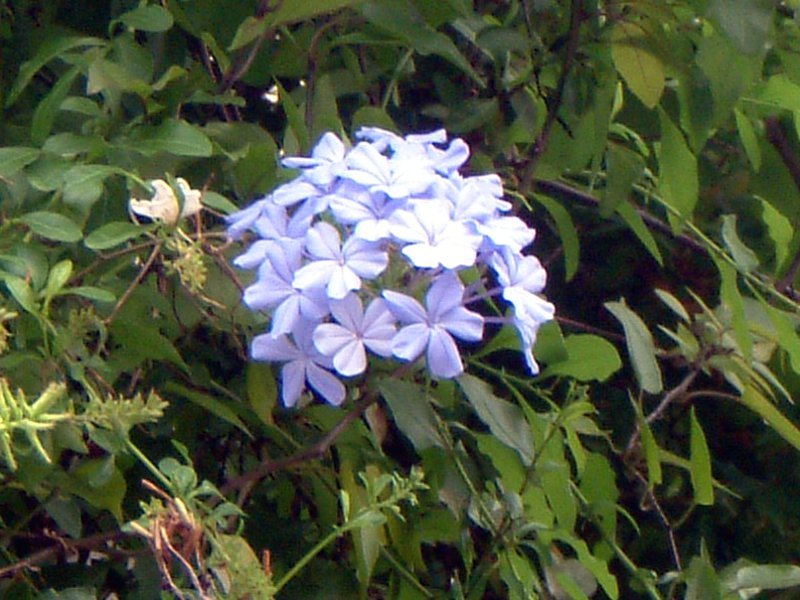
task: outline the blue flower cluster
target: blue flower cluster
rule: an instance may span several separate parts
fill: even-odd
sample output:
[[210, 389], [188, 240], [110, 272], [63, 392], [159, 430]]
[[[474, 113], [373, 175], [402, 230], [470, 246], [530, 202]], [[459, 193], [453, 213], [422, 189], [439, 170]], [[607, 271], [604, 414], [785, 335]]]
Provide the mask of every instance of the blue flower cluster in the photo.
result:
[[[481, 341], [487, 318], [467, 307], [498, 295], [513, 306], [509, 316], [496, 318], [516, 327], [529, 370], [539, 372], [532, 351], [539, 326], [554, 317], [554, 306], [540, 297], [547, 275], [538, 258], [521, 253], [534, 239], [535, 231], [509, 212], [512, 205], [503, 199], [502, 182], [497, 175], [464, 177], [458, 171], [469, 157], [469, 148], [461, 138], [448, 142], [445, 130], [403, 137], [378, 128], [361, 128], [356, 135], [360, 141], [349, 150], [338, 136], [327, 132], [308, 156], [283, 159], [284, 167], [300, 170], [300, 176], [228, 218], [228, 236], [237, 240], [250, 230], [258, 236], [234, 262], [238, 267], [258, 270], [254, 282], [245, 289], [244, 301], [251, 310], [271, 312], [271, 330], [254, 338], [251, 349], [254, 360], [282, 362], [282, 402], [293, 407], [308, 385], [330, 404], [339, 405], [346, 396], [341, 378], [359, 375], [367, 368], [367, 352], [412, 362], [424, 354], [433, 377], [454, 378], [464, 371], [456, 339], [471, 342]], [[468, 271], [470, 283], [466, 288], [460, 277]]]

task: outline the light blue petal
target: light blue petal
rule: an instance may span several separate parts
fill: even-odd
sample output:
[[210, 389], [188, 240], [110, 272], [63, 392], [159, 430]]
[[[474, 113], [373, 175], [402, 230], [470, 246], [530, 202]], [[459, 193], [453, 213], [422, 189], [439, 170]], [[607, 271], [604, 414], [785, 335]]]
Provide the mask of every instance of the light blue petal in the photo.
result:
[[308, 363], [306, 370], [306, 374], [308, 381], [312, 388], [322, 396], [324, 400], [333, 405], [338, 406], [342, 403], [345, 397], [345, 387], [333, 374], [312, 363]]
[[289, 407], [295, 406], [302, 393], [305, 388], [306, 366], [304, 360], [296, 360], [287, 363], [282, 369], [281, 375], [282, 399], [284, 406]]
[[392, 351], [395, 356], [403, 360], [412, 361], [419, 357], [423, 352], [428, 344], [431, 329], [425, 324], [419, 323], [407, 326], [401, 329], [394, 337], [392, 341]]
[[251, 346], [251, 355], [254, 360], [269, 362], [274, 362], [291, 361], [303, 357], [303, 353], [284, 335], [275, 338], [268, 334], [260, 334], [253, 339]]
[[423, 323], [427, 322], [428, 315], [420, 303], [415, 299], [409, 296], [390, 290], [386, 290], [381, 293], [388, 308], [396, 319], [404, 323]]
[[315, 346], [320, 353], [327, 356], [332, 356], [338, 352], [347, 345], [356, 339], [355, 333], [337, 324], [329, 323], [324, 323], [317, 326], [314, 331], [313, 337]]
[[463, 367], [458, 349], [452, 337], [443, 329], [435, 328], [430, 331], [427, 355], [428, 366], [432, 374], [437, 377], [450, 379], [459, 375], [463, 372]]
[[366, 355], [363, 342], [359, 339], [352, 337], [349, 342], [334, 355], [333, 360], [333, 365], [337, 372], [344, 376], [349, 377], [355, 376], [364, 372], [367, 364]]

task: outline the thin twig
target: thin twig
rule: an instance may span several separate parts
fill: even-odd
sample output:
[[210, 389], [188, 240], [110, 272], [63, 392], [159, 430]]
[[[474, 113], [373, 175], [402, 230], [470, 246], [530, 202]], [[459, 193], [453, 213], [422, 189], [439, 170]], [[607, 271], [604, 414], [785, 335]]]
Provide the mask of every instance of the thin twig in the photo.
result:
[[12, 576], [22, 570], [35, 567], [64, 554], [69, 550], [75, 551], [96, 549], [101, 548], [107, 551], [106, 543], [129, 535], [121, 531], [99, 533], [76, 540], [60, 539], [51, 546], [38, 551], [13, 564], [0, 568], [0, 579]]
[[521, 186], [524, 191], [530, 189], [539, 160], [547, 148], [553, 127], [558, 120], [558, 114], [564, 99], [564, 93], [567, 81], [571, 72], [578, 48], [580, 36], [580, 27], [583, 20], [583, 0], [572, 0], [571, 11], [571, 18], [561, 71], [553, 96], [549, 104], [547, 114], [541, 130], [534, 144], [533, 153], [526, 167], [521, 180]]
[[249, 486], [275, 472], [307, 461], [320, 459], [324, 456], [342, 433], [365, 412], [367, 408], [376, 402], [378, 398], [377, 392], [370, 392], [363, 397], [336, 425], [314, 444], [287, 457], [273, 460], [266, 460], [253, 469], [239, 476], [229, 479], [221, 489], [222, 494], [225, 495]]
[[[241, 54], [233, 63], [224, 75], [218, 89], [218, 93], [223, 93], [227, 91], [240, 79], [245, 75], [252, 65], [265, 40], [274, 33], [274, 28], [267, 27], [259, 35], [246, 54]], [[278, 11], [283, 3], [283, 0], [279, 0], [272, 6], [269, 0], [261, 0], [258, 5], [256, 12], [256, 18], [261, 19], [265, 18], [267, 14]]]
[[128, 300], [135, 290], [141, 283], [147, 274], [160, 253], [163, 243], [160, 241], [155, 244], [150, 255], [145, 263], [142, 267], [134, 280], [119, 299], [110, 314], [104, 321], [104, 325], [108, 327]]
[[[694, 366], [691, 370], [677, 386], [665, 394], [661, 401], [655, 409], [644, 418], [645, 422], [649, 425], [662, 417], [672, 403], [683, 397], [700, 372], [700, 366]], [[625, 455], [630, 454], [641, 436], [641, 427], [638, 421], [635, 429], [626, 447]]]
[[670, 522], [660, 504], [653, 491], [649, 486], [647, 481], [642, 474], [637, 471], [636, 476], [645, 487], [647, 489], [646, 494], [647, 499], [655, 510], [667, 533], [670, 549], [675, 567], [678, 571], [682, 571], [682, 562], [674, 534], [674, 530]]

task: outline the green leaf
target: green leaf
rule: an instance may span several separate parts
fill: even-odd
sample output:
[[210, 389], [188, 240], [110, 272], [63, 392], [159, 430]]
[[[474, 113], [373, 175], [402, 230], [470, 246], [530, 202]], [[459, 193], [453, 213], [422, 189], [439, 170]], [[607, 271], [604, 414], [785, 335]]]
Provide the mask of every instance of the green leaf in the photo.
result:
[[163, 32], [169, 30], [173, 25], [173, 18], [170, 12], [160, 5], [154, 4], [140, 6], [123, 14], [110, 24], [112, 29], [115, 23], [120, 22], [132, 29], [151, 32]]
[[714, 498], [711, 459], [704, 432], [696, 416], [694, 407], [692, 407], [690, 417], [690, 446], [691, 480], [696, 503], [709, 506], [714, 504]]
[[570, 281], [577, 271], [580, 257], [580, 243], [574, 223], [570, 214], [559, 202], [544, 195], [536, 194], [535, 197], [536, 201], [544, 207], [553, 219], [556, 225], [563, 248], [565, 264], [565, 280]]
[[181, 120], [170, 120], [165, 121], [157, 127], [143, 127], [138, 129], [131, 148], [147, 156], [153, 155], [160, 152], [167, 152], [178, 156], [201, 157], [211, 156], [213, 149], [210, 139], [197, 127]]
[[105, 179], [121, 170], [116, 167], [106, 165], [78, 164], [70, 169], [64, 174], [63, 181], [64, 199], [65, 203], [87, 210], [91, 205], [99, 199], [103, 192]]
[[131, 322], [118, 317], [113, 323], [110, 329], [111, 334], [115, 337], [117, 342], [122, 346], [126, 354], [131, 354], [142, 360], [165, 360], [177, 365], [188, 372], [189, 368], [171, 341], [160, 332], [157, 326], [143, 322]]
[[482, 88], [486, 86], [479, 75], [472, 67], [469, 61], [463, 56], [454, 42], [445, 34], [438, 32], [428, 25], [411, 3], [406, 0], [378, 0], [362, 4], [361, 12], [368, 21], [409, 46], [422, 55], [438, 55], [460, 69]]
[[685, 600], [723, 600], [722, 591], [719, 580], [703, 543], [703, 545], [700, 556], [693, 557], [685, 574], [687, 588], [685, 596]]
[[65, 289], [60, 293], [64, 295], [75, 295], [99, 302], [110, 303], [115, 301], [116, 297], [114, 294], [107, 290], [93, 286], [76, 286]]
[[738, 109], [734, 111], [735, 119], [741, 142], [747, 156], [754, 170], [757, 171], [761, 168], [761, 149], [752, 123], [746, 115]]
[[708, 7], [708, 14], [719, 26], [740, 52], [749, 55], [759, 54], [765, 52], [775, 5], [771, 0], [711, 0]]
[[49, 134], [62, 103], [68, 94], [76, 77], [80, 74], [80, 70], [76, 65], [60, 77], [47, 95], [39, 102], [33, 116], [31, 127], [31, 139], [36, 144], [41, 144]]
[[272, 368], [269, 364], [249, 362], [246, 369], [246, 379], [247, 397], [251, 407], [262, 422], [268, 425], [274, 425], [273, 410], [277, 404], [278, 394], [278, 389]]
[[686, 143], [682, 133], [672, 122], [665, 112], [659, 111], [662, 134], [658, 155], [659, 167], [659, 190], [663, 199], [679, 216], [677, 217], [670, 212], [668, 216], [674, 232], [678, 232], [682, 227], [682, 221], [690, 219], [698, 199], [699, 190], [697, 161]]
[[69, 279], [73, 271], [74, 266], [71, 260], [66, 259], [59, 262], [50, 269], [45, 287], [42, 293], [44, 298], [48, 300], [60, 292]]
[[741, 241], [737, 233], [736, 224], [737, 219], [736, 215], [723, 215], [722, 233], [723, 241], [730, 252], [737, 266], [742, 272], [747, 273], [751, 272], [759, 266], [759, 261], [755, 253]]
[[56, 241], [65, 242], [74, 242], [79, 241], [82, 237], [82, 233], [78, 225], [68, 218], [58, 213], [46, 211], [36, 211], [20, 216], [19, 220], [30, 228], [33, 232], [42, 237]]
[[592, 334], [574, 334], [566, 337], [563, 342], [567, 352], [567, 359], [562, 362], [558, 362], [548, 365], [541, 377], [558, 376], [565, 376], [574, 378], [579, 381], [604, 381], [621, 368], [622, 364], [616, 348], [609, 342], [603, 338]]
[[55, 58], [64, 54], [74, 48], [85, 46], [102, 46], [108, 43], [104, 40], [93, 37], [54, 35], [40, 35], [43, 41], [32, 58], [21, 65], [18, 75], [6, 99], [6, 107], [10, 107], [17, 99], [21, 93], [28, 85], [36, 73], [46, 64]]
[[616, 206], [616, 212], [644, 246], [660, 266], [663, 266], [663, 259], [657, 243], [652, 234], [645, 224], [641, 216], [630, 202], [624, 201]]
[[0, 177], [5, 178], [9, 178], [13, 176], [23, 168], [37, 160], [40, 154], [39, 150], [35, 148], [21, 147], [8, 147], [4, 148], [0, 148]]
[[643, 176], [645, 166], [643, 158], [638, 154], [618, 144], [611, 143], [606, 150], [606, 184], [600, 204], [600, 214], [605, 218], [609, 217], [620, 204], [627, 203], [633, 185]]
[[132, 223], [115, 221], [107, 223], [96, 229], [86, 236], [84, 243], [88, 248], [96, 251], [105, 250], [122, 244], [129, 240], [140, 236], [147, 232], [147, 228]]
[[662, 392], [663, 386], [660, 369], [657, 361], [655, 345], [651, 334], [644, 322], [636, 313], [629, 308], [623, 299], [618, 302], [608, 302], [603, 305], [621, 322], [625, 333], [627, 350], [640, 386], [646, 392], [656, 394]]
[[789, 255], [789, 251], [790, 243], [794, 235], [794, 230], [790, 221], [766, 200], [760, 199], [762, 207], [762, 219], [767, 227], [769, 235], [774, 244], [775, 250], [775, 269], [776, 273], [781, 273]]
[[176, 394], [199, 406], [212, 414], [233, 425], [251, 437], [252, 437], [247, 427], [236, 414], [233, 409], [220, 400], [206, 393], [190, 389], [174, 381], [169, 381], [164, 384], [164, 391], [171, 393]]
[[28, 282], [21, 278], [5, 274], [4, 279], [6, 286], [13, 297], [20, 305], [24, 310], [34, 315], [39, 315], [39, 309], [37, 304], [36, 297]]
[[379, 389], [393, 415], [396, 425], [412, 443], [417, 452], [434, 447], [445, 448], [445, 443], [437, 426], [438, 418], [424, 389], [419, 386], [408, 382], [391, 379], [384, 379], [379, 382]]
[[316, 0], [312, 3], [305, 0], [285, 0], [278, 5], [276, 10], [268, 12], [264, 17], [248, 17], [240, 24], [228, 49], [230, 52], [248, 45], [268, 29], [296, 22], [309, 20], [317, 16], [336, 11], [346, 7], [354, 5], [364, 0]]
[[652, 51], [649, 46], [646, 33], [641, 26], [636, 23], [620, 20], [615, 25], [612, 31], [611, 54], [616, 68], [630, 89], [646, 107], [652, 109], [657, 105], [663, 93], [665, 85], [665, 72], [663, 63]]
[[738, 567], [728, 576], [722, 575], [722, 583], [728, 590], [733, 591], [756, 589], [760, 590], [769, 589], [783, 589], [800, 586], [800, 567], [793, 565], [768, 564], [764, 565], [747, 565]]
[[[114, 466], [112, 471], [108, 472], [109, 460], [104, 458], [82, 461], [70, 474], [65, 486], [68, 491], [81, 497], [95, 508], [108, 510], [119, 522], [123, 522], [123, 517], [121, 505], [127, 490], [126, 481], [118, 467]], [[97, 477], [100, 473], [104, 473], [101, 477]]]
[[744, 302], [738, 287], [738, 274], [735, 268], [720, 258], [713, 258], [721, 277], [720, 292], [721, 301], [730, 311], [733, 333], [740, 350], [744, 356], [749, 358], [752, 354], [753, 341], [749, 329], [745, 311]]
[[458, 378], [458, 382], [474, 410], [496, 438], [507, 446], [516, 450], [523, 462], [527, 466], [531, 465], [534, 457], [534, 445], [530, 427], [519, 407], [494, 395], [489, 385], [485, 382], [469, 374], [463, 374]]
[[237, 206], [226, 197], [214, 191], [206, 190], [208, 191], [203, 192], [201, 200], [203, 205], [207, 207], [218, 211], [225, 215], [231, 214], [239, 210], [239, 207]]
[[656, 485], [660, 485], [662, 481], [662, 475], [660, 450], [652, 431], [646, 420], [641, 415], [639, 420], [642, 444], [644, 451], [648, 473], [648, 487], [652, 490]]
[[654, 291], [661, 301], [686, 323], [690, 322], [690, 316], [681, 302], [673, 295], [667, 291], [662, 289], [655, 289]]
[[752, 386], [746, 386], [740, 397], [740, 402], [758, 415], [779, 435], [797, 449], [800, 450], [800, 430], [786, 417], [766, 398]]

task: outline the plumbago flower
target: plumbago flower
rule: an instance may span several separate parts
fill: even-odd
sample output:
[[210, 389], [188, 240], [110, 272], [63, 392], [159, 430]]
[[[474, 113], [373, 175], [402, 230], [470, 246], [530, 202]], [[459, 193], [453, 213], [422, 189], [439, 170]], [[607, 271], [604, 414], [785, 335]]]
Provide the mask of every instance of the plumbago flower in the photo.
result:
[[[285, 406], [294, 406], [309, 388], [330, 404], [341, 405], [347, 393], [343, 380], [366, 373], [370, 359], [415, 362], [423, 358], [432, 377], [449, 379], [459, 376], [464, 369], [459, 343], [476, 343], [483, 339], [485, 318], [475, 309], [489, 297], [499, 297], [509, 304], [507, 317], [492, 317], [516, 329], [529, 371], [539, 373], [532, 351], [540, 325], [554, 317], [554, 306], [541, 297], [547, 274], [538, 259], [522, 251], [534, 241], [535, 231], [510, 212], [512, 204], [504, 200], [502, 182], [497, 175], [465, 176], [458, 172], [470, 155], [463, 139], [448, 141], [445, 130], [406, 136], [367, 126], [355, 134], [360, 141], [352, 148], [333, 133], [323, 134], [310, 156], [285, 158], [282, 165], [299, 171], [299, 176], [227, 219], [230, 240], [249, 239], [249, 245], [233, 264], [256, 272], [253, 282], [245, 289], [244, 302], [251, 309], [270, 315], [270, 330], [255, 337], [250, 350], [254, 360], [282, 363], [282, 398]], [[465, 289], [462, 279], [468, 270], [470, 286]]]

